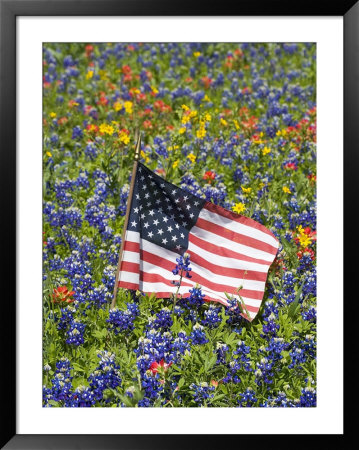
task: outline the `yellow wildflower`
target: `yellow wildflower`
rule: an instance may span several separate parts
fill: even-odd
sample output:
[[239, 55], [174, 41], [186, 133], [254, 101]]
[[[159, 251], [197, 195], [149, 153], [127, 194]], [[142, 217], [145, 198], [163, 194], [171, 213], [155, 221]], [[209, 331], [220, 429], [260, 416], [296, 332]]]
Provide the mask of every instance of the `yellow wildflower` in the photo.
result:
[[269, 147], [265, 147], [262, 149], [262, 153], [264, 156], [271, 152], [271, 149]]
[[100, 125], [99, 130], [100, 132], [105, 134], [112, 135], [115, 131], [114, 127], [108, 124], [104, 123]]
[[234, 119], [233, 121], [236, 129], [237, 131], [240, 127], [238, 121]]
[[181, 105], [183, 106], [181, 106], [183, 110], [188, 111], [190, 108], [184, 104]]
[[179, 162], [179, 160], [176, 160], [172, 165], [173, 168], [176, 168], [178, 166]]
[[203, 121], [200, 122], [200, 127], [197, 131], [196, 134], [197, 138], [202, 139], [206, 136], [205, 122]]
[[306, 234], [301, 234], [299, 237], [299, 242], [302, 247], [308, 247], [312, 242], [312, 238]]
[[292, 194], [291, 193], [291, 192], [289, 188], [285, 186], [283, 186], [282, 189], [284, 193]]
[[226, 126], [228, 125], [227, 121], [225, 119], [221, 118], [220, 121], [221, 125]]
[[140, 153], [140, 154], [142, 158], [146, 159], [145, 160], [146, 165], [150, 160], [150, 159], [142, 149]]
[[123, 109], [124, 107], [122, 103], [120, 102], [115, 102], [114, 104], [114, 108], [116, 112], [117, 112]]
[[203, 99], [203, 101], [210, 102], [211, 101], [207, 94], [206, 94]]
[[211, 116], [209, 113], [206, 113], [204, 117], [207, 122], [210, 122], [212, 117]]
[[194, 52], [193, 55], [193, 56], [197, 58], [202, 54], [199, 52]]
[[87, 80], [92, 79], [93, 75], [94, 75], [94, 71], [93, 70], [89, 70], [86, 75], [86, 78]]
[[158, 94], [159, 92], [157, 88], [153, 86], [151, 86], [152, 91], [154, 94]]
[[119, 136], [119, 138], [120, 142], [124, 143], [126, 145], [130, 142], [130, 138], [129, 138], [128, 134], [122, 131]]
[[56, 118], [56, 113], [55, 112], [51, 112], [50, 115], [51, 118]]
[[126, 111], [128, 114], [132, 114], [133, 112], [133, 102], [129, 101], [127, 101], [124, 103], [124, 107]]
[[184, 115], [186, 116], [183, 116], [181, 122], [183, 123], [181, 124], [185, 124], [188, 123], [190, 120], [190, 116], [188, 115]]
[[250, 187], [246, 188], [242, 186], [241, 187], [243, 192], [246, 193], [250, 193], [252, 189]]
[[233, 211], [239, 214], [240, 214], [246, 209], [244, 203], [240, 202], [239, 202], [235, 204], [232, 208]]
[[181, 127], [179, 130], [179, 134], [184, 134], [186, 132], [186, 128], [185, 127]]
[[194, 163], [196, 159], [196, 156], [192, 153], [191, 153], [186, 157], [193, 163]]
[[197, 115], [197, 111], [193, 110], [195, 111], [191, 111], [189, 115], [190, 118], [196, 117]]
[[312, 237], [306, 233], [301, 225], [297, 228], [299, 235], [298, 237], [300, 245], [305, 248], [306, 247], [308, 247], [312, 242]]
[[281, 134], [282, 134], [280, 130], [279, 130], [276, 132], [276, 136], [281, 136]]
[[47, 150], [46, 155], [49, 157], [53, 156], [52, 155], [52, 153], [48, 151]]

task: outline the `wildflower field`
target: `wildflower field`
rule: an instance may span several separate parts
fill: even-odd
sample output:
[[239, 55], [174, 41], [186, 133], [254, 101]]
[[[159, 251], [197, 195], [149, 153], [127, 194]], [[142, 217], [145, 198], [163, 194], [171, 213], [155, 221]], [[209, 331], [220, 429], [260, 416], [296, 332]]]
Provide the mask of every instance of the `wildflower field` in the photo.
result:
[[[220, 43], [116, 44], [52, 43], [43, 45], [43, 406], [51, 407], [316, 407], [316, 46], [309, 43], [224, 44]], [[200, 285], [193, 288], [188, 298], [162, 299], [136, 291], [119, 289], [115, 310], [111, 305], [135, 149], [135, 130], [138, 126], [142, 133], [141, 162], [163, 178], [199, 197], [258, 221], [272, 231], [280, 243], [276, 258], [270, 269], [261, 308], [252, 323], [241, 316], [237, 297], [229, 298], [229, 306], [203, 301]], [[173, 281], [190, 274], [191, 255], [179, 259], [173, 269]]]

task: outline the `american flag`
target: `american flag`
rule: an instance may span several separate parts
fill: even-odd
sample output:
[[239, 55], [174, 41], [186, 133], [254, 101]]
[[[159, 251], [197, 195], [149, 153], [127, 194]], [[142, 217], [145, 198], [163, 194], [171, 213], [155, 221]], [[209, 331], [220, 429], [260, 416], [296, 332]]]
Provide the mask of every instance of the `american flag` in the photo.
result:
[[172, 273], [178, 257], [186, 252], [190, 254], [192, 279], [183, 277], [179, 292], [184, 298], [190, 296], [189, 289], [197, 284], [201, 286], [204, 299], [228, 305], [228, 299], [225, 293], [237, 295], [239, 286], [243, 286], [239, 292], [245, 305], [246, 313], [241, 314], [252, 321], [259, 309], [263, 297], [268, 270], [277, 253], [279, 242], [267, 228], [254, 220], [232, 212], [198, 197], [166, 181], [142, 164], [138, 163], [128, 223], [126, 231], [119, 277], [119, 287], [141, 291], [147, 294], [155, 294], [157, 298], [170, 298], [178, 288], [172, 283], [180, 278]]

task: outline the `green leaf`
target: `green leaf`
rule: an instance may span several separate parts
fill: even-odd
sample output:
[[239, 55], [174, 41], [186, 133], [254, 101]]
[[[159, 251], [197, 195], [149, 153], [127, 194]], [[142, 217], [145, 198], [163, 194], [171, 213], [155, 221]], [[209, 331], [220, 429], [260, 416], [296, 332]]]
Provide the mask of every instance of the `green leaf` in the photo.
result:
[[288, 312], [288, 317], [292, 319], [295, 317], [300, 307], [299, 302], [300, 296], [303, 289], [304, 283], [304, 281], [298, 290], [295, 299], [291, 305], [290, 306]]
[[48, 403], [53, 406], [59, 406], [59, 402], [53, 400], [49, 400]]
[[78, 372], [84, 372], [84, 369], [77, 363], [72, 363], [73, 368]]

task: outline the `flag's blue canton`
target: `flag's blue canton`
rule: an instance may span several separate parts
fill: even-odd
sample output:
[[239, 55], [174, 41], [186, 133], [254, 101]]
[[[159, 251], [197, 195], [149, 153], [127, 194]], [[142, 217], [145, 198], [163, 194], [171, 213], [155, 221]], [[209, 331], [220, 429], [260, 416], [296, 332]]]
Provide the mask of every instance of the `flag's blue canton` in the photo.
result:
[[130, 231], [139, 232], [142, 238], [161, 246], [179, 253], [183, 254], [188, 247], [188, 238], [189, 232], [196, 222], [205, 201], [178, 187], [166, 181], [151, 171], [139, 162], [138, 166], [134, 189], [129, 220], [127, 228]]

